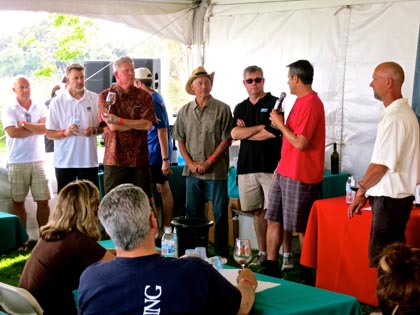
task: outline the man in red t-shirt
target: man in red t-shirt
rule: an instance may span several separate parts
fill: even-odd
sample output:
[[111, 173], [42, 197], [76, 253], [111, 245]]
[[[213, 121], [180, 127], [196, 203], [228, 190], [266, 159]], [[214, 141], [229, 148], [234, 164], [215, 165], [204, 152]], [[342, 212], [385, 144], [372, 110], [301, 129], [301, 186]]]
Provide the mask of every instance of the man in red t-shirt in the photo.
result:
[[[283, 240], [283, 231], [290, 234], [294, 232], [298, 233], [301, 248], [311, 207], [314, 201], [320, 197], [321, 183], [323, 178], [325, 153], [325, 116], [323, 104], [316, 93], [312, 89], [313, 75], [314, 71], [312, 66], [307, 60], [298, 60], [288, 66], [288, 84], [290, 88], [290, 93], [298, 96], [285, 124], [283, 115], [273, 110], [270, 115], [270, 120], [283, 134], [283, 143], [281, 155], [281, 159], [278, 164], [270, 191], [268, 207], [265, 218], [268, 222], [267, 237], [267, 259], [266, 263], [267, 273], [274, 276], [281, 277], [277, 262], [279, 250]], [[284, 252], [291, 253], [291, 237], [285, 237]]]

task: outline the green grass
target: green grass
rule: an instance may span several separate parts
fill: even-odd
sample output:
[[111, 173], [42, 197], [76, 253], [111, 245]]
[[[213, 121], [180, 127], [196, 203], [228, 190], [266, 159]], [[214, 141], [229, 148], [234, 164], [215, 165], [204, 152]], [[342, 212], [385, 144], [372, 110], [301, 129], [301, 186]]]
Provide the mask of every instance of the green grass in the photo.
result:
[[23, 270], [24, 265], [29, 257], [30, 253], [23, 253], [16, 251], [14, 251], [9, 254], [0, 256], [0, 281], [12, 285], [17, 286], [19, 281], [20, 276]]

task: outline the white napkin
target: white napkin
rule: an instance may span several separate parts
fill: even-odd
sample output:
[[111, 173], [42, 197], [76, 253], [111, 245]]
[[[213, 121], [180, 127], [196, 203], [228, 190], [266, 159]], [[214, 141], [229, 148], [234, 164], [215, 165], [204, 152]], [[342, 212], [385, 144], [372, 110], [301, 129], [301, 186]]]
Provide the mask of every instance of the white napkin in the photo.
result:
[[[219, 272], [231, 283], [235, 286], [237, 285], [237, 281], [236, 281], [239, 269], [220, 269]], [[278, 283], [262, 281], [258, 281], [258, 285], [256, 289], [256, 293], [259, 292], [281, 285]]]

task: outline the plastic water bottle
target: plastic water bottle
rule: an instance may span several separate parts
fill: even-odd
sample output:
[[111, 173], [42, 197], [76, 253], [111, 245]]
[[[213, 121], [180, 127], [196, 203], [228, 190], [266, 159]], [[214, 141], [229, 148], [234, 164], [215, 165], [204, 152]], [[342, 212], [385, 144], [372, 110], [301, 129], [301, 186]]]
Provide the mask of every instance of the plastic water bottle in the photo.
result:
[[175, 243], [176, 238], [172, 232], [172, 228], [170, 227], [165, 227], [164, 229], [164, 233], [162, 237], [161, 244], [161, 252], [162, 256], [167, 257], [177, 257], [176, 252], [176, 241]]
[[223, 269], [223, 266], [227, 263], [227, 259], [219, 256], [214, 256], [207, 259], [208, 263], [212, 264], [214, 268], [216, 268], [218, 270]]
[[178, 245], [177, 230], [175, 226], [173, 229], [173, 237], [175, 244], [175, 257], [179, 257], [178, 250]]
[[355, 197], [355, 194], [353, 190], [352, 192], [351, 186], [352, 178], [353, 177], [349, 176], [346, 183], [346, 202], [347, 204], [351, 204], [353, 201]]
[[176, 145], [176, 141], [174, 138], [173, 140], [172, 154], [171, 159], [171, 165], [176, 166], [178, 165], [178, 149]]
[[195, 250], [199, 257], [204, 260], [207, 261], [207, 254], [206, 247], [198, 246], [200, 247], [195, 247]]

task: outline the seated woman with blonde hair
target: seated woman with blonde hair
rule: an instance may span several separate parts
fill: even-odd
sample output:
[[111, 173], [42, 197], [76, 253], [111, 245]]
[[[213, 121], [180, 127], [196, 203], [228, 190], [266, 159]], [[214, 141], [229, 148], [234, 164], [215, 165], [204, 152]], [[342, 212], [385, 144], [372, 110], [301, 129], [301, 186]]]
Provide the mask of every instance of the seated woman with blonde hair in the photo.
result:
[[19, 286], [29, 291], [36, 299], [44, 310], [45, 315], [57, 314], [64, 315], [73, 315], [77, 314], [76, 304], [72, 291], [78, 288], [80, 275], [89, 265], [100, 260], [105, 261], [113, 259], [114, 255], [107, 251], [96, 242], [100, 239], [99, 221], [97, 213], [100, 196], [97, 187], [90, 181], [83, 180], [70, 183], [62, 189], [58, 196], [55, 208], [48, 223], [40, 228], [41, 237], [34, 248], [24, 268], [20, 281]]
[[416, 315], [420, 314], [420, 251], [417, 249], [412, 249], [404, 243], [393, 243], [384, 249], [379, 263], [378, 274], [378, 281], [377, 294], [382, 313], [384, 315]]

